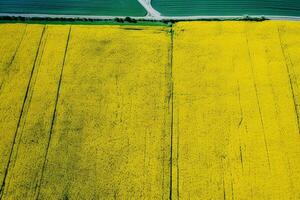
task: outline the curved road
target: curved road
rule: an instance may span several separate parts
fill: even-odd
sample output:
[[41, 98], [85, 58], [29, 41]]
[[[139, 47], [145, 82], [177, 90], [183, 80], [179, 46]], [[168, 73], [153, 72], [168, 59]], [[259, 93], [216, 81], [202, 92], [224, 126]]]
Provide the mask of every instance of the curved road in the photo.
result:
[[138, 1], [144, 8], [147, 12], [147, 13], [146, 17], [155, 18], [161, 18], [161, 15], [158, 11], [153, 8], [151, 4], [151, 0], [138, 0]]

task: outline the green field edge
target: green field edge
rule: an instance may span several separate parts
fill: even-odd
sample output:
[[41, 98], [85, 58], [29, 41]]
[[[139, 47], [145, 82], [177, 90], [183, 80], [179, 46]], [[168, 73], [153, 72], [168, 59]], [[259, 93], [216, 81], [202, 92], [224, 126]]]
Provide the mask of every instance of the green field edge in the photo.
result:
[[139, 21], [135, 23], [126, 22], [122, 23], [111, 21], [98, 21], [94, 22], [76, 21], [72, 21], [74, 22], [68, 21], [46, 21], [42, 20], [38, 21], [25, 20], [27, 21], [15, 20], [0, 20], [0, 24], [13, 23], [35, 24], [44, 24], [63, 25], [105, 25], [126, 25], [130, 26], [134, 25], [143, 26], [169, 26], [168, 24], [161, 22], [155, 22]]
[[176, 22], [189, 21], [252, 21], [259, 22], [269, 20], [271, 20], [265, 17], [252, 17], [248, 16], [236, 18], [214, 18], [192, 19], [136, 19], [131, 17], [127, 17], [121, 18], [117, 17], [113, 19], [100, 19], [78, 18], [58, 18], [36, 17], [4, 16], [0, 16], [0, 24], [7, 23], [15, 23], [38, 24], [51, 24], [62, 25], [66, 24], [66, 25], [70, 24], [79, 25], [128, 25], [151, 26], [170, 26]]
[[169, 23], [165, 23], [161, 21], [141, 21], [139, 20], [135, 22], [118, 22], [114, 20], [102, 20], [94, 21], [74, 20], [75, 21], [67, 20], [42, 20], [44, 19], [36, 20], [29, 20], [31, 19], [23, 20], [4, 20], [0, 19], [0, 24], [12, 23], [16, 23], [35, 24], [44, 24], [63, 25], [110, 25], [119, 25], [130, 26], [134, 25], [141, 26], [170, 26], [170, 24]]

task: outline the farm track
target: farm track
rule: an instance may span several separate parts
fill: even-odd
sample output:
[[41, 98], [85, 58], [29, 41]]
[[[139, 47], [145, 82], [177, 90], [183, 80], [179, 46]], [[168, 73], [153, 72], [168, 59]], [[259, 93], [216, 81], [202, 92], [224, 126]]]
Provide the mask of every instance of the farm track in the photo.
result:
[[160, 19], [161, 14], [158, 11], [153, 8], [151, 4], [151, 0], [138, 0], [138, 1], [144, 8], [147, 12], [146, 17]]
[[300, 76], [300, 26], [299, 22], [279, 21], [249, 22], [178, 22], [171, 27], [149, 26], [124, 26], [0, 24], [0, 199], [194, 199], [296, 199], [300, 199], [300, 136], [299, 132]]

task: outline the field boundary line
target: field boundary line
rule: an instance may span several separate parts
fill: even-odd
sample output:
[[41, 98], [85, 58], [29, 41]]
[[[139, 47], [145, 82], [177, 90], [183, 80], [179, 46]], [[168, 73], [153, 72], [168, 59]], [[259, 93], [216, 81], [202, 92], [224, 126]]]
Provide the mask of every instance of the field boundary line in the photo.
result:
[[58, 84], [57, 91], [54, 108], [54, 112], [53, 110], [51, 125], [49, 133], [48, 142], [46, 148], [46, 152], [42, 168], [41, 173], [38, 184], [36, 186], [36, 198], [34, 199], [39, 199], [40, 191], [42, 184], [43, 177], [49, 151], [50, 144], [52, 136], [53, 130], [53, 126], [54, 128], [57, 113], [57, 109], [58, 101], [60, 93], [61, 88], [61, 84], [63, 76], [64, 68], [66, 59], [67, 51], [69, 46], [69, 42], [71, 33], [71, 30], [72, 26], [70, 25], [65, 49], [62, 66], [61, 70]]

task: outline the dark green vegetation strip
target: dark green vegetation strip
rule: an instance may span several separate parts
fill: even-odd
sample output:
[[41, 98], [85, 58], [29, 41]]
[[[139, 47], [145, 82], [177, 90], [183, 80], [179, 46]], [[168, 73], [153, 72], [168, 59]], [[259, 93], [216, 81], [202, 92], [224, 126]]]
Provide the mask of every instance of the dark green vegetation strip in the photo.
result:
[[38, 24], [63, 24], [86, 25], [129, 25], [152, 26], [170, 26], [174, 23], [181, 21], [254, 21], [258, 22], [268, 20], [265, 16], [258, 17], [254, 17], [245, 15], [247, 16], [242, 17], [232, 18], [214, 18], [192, 19], [185, 19], [187, 20], [182, 19], [178, 20], [173, 19], [151, 20], [153, 19], [136, 19], [128, 17], [123, 18], [105, 19], [81, 18], [62, 18], [32, 17], [10, 16], [0, 16], [0, 23], [15, 23]]
[[124, 18], [116, 18], [112, 20], [100, 19], [95, 19], [77, 18], [71, 19], [73, 18], [40, 18], [34, 17], [30, 18], [26, 17], [20, 17], [4, 16], [0, 16], [0, 23], [16, 23], [37, 24], [62, 24], [83, 25], [131, 25], [152, 26], [164, 26], [168, 25], [173, 22], [176, 22], [173, 20], [160, 20], [162, 21], [156, 20], [136, 20], [132, 18], [128, 17]]

